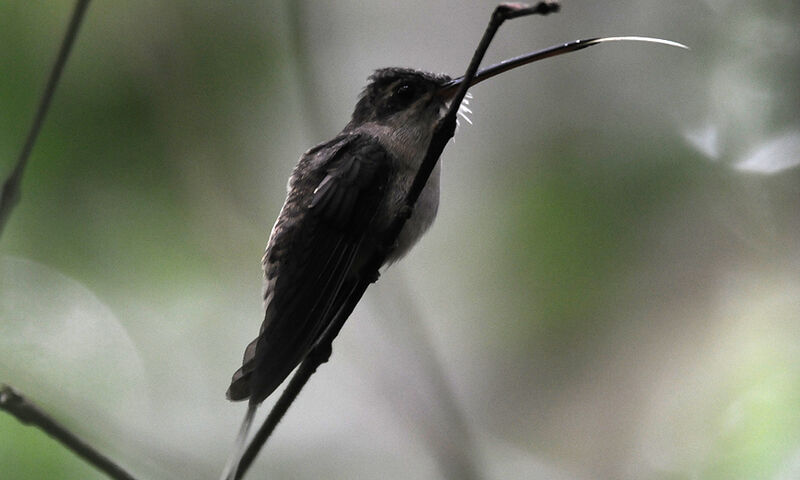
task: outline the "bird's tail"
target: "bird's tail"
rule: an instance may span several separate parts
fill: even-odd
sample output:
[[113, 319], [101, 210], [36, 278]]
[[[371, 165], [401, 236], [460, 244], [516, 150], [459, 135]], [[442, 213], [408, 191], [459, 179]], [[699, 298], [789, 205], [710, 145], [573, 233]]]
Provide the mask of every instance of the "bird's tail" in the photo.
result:
[[255, 414], [258, 404], [254, 402], [249, 402], [247, 411], [241, 425], [233, 450], [229, 456], [221, 476], [219, 480], [235, 480], [241, 459], [245, 449], [247, 436]]

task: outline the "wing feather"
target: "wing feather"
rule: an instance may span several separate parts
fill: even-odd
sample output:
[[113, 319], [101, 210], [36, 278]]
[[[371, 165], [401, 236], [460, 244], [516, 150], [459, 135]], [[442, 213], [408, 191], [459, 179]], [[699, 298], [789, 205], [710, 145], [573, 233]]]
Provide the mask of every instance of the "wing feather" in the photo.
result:
[[335, 139], [326, 146], [309, 151], [300, 161], [293, 175], [289, 194], [271, 235], [264, 261], [265, 274], [267, 279], [265, 316], [259, 336], [246, 349], [242, 366], [233, 376], [227, 397], [233, 400], [262, 401], [282, 382], [309, 351], [347, 299], [350, 286], [359, 273], [354, 270], [359, 254], [363, 254], [362, 241], [370, 233], [369, 226], [380, 204], [390, 168], [388, 154], [373, 140], [360, 134]]

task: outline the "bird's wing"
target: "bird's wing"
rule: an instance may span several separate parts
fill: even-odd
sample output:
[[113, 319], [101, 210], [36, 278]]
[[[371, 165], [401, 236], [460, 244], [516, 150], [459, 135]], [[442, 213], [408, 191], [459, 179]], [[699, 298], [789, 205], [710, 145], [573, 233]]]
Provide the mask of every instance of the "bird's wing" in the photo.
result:
[[344, 292], [351, 288], [357, 274], [352, 268], [370, 224], [382, 200], [390, 166], [389, 156], [381, 146], [367, 137], [355, 135], [308, 152], [295, 169], [289, 195], [271, 235], [264, 261], [267, 282], [265, 318], [259, 336], [246, 349], [242, 366], [233, 376], [227, 397], [232, 400], [262, 401], [280, 384], [311, 349], [347, 297]]

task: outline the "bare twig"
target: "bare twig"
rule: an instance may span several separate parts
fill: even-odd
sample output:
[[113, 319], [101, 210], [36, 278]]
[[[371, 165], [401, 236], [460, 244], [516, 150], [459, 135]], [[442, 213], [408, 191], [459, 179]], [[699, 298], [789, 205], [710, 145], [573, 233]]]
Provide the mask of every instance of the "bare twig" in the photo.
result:
[[51, 417], [9, 385], [1, 384], [0, 389], [0, 410], [4, 410], [14, 416], [21, 423], [35, 426], [46, 433], [87, 462], [114, 479], [119, 480], [135, 480], [135, 478], [107, 457], [100, 453]]
[[[474, 54], [456, 94], [451, 102], [447, 113], [438, 124], [433, 136], [425, 157], [405, 200], [407, 211], [406, 215], [396, 218], [386, 235], [386, 245], [392, 245], [402, 229], [426, 183], [431, 174], [448, 141], [453, 137], [456, 125], [456, 115], [461, 104], [484, 56], [495, 34], [499, 28], [506, 20], [534, 14], [546, 15], [559, 10], [559, 3], [551, 1], [544, 1], [532, 6], [521, 4], [501, 4], [495, 9], [485, 32]], [[378, 255], [371, 266], [376, 272], [384, 260], [383, 256]]]
[[[501, 4], [495, 9], [485, 32], [474, 54], [457, 93], [451, 103], [448, 112], [437, 125], [423, 161], [405, 200], [405, 211], [396, 218], [388, 230], [384, 239], [385, 250], [375, 253], [364, 272], [375, 272], [368, 277], [375, 278], [389, 251], [388, 247], [394, 244], [407, 219], [411, 216], [413, 208], [447, 143], [454, 134], [458, 109], [496, 32], [505, 20], [533, 14], [548, 14], [558, 10], [558, 3], [551, 1], [544, 1], [532, 6], [521, 4]], [[243, 455], [235, 478], [241, 479], [260, 450], [308, 380], [322, 363], [326, 362], [330, 355], [333, 341], [371, 281], [362, 280], [353, 291], [342, 310], [335, 316], [329, 329], [320, 340], [317, 347], [304, 359], [295, 374]]]
[[[25, 169], [43, 123], [70, 52], [88, 6], [90, 0], [77, 0], [67, 29], [40, 100], [39, 105], [16, 163], [11, 173], [4, 183], [0, 192], [0, 235], [14, 207], [18, 204], [20, 197], [20, 186]], [[22, 423], [35, 426], [46, 433], [87, 462], [114, 479], [121, 480], [135, 480], [135, 478], [107, 457], [100, 453], [63, 426], [10, 386], [0, 384], [0, 409], [9, 413]]]
[[0, 236], [12, 210], [18, 203], [20, 199], [20, 184], [31, 153], [36, 141], [68, 57], [90, 0], [77, 0], [69, 24], [39, 103], [38, 109], [28, 132], [25, 142], [14, 167], [11, 173], [4, 183], [0, 192]]

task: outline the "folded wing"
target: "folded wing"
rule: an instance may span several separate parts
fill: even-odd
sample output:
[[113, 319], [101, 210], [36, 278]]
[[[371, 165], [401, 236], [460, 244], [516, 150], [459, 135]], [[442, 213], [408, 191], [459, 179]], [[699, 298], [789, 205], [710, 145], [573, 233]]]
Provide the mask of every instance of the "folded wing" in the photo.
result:
[[229, 399], [261, 402], [280, 384], [307, 354], [340, 308], [359, 273], [354, 271], [356, 260], [364, 251], [362, 244], [364, 237], [371, 234], [370, 225], [383, 197], [390, 166], [390, 159], [382, 147], [371, 138], [359, 135], [341, 136], [310, 151], [301, 159], [293, 174], [289, 194], [271, 235], [264, 259], [264, 266], [267, 283], [265, 294], [266, 312], [259, 336], [246, 348], [242, 367], [234, 374], [227, 394]]

